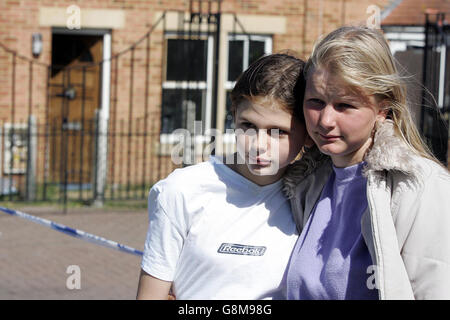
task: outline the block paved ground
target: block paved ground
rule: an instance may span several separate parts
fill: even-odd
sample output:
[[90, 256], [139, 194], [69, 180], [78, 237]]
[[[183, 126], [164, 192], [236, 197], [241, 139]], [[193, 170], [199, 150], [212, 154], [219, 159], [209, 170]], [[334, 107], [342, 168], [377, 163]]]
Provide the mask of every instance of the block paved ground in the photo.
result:
[[[29, 300], [40, 299], [51, 300], [90, 299], [123, 300], [135, 299], [140, 268], [141, 257], [87, 242], [53, 230], [30, 221], [0, 212], [0, 300], [25, 299]], [[20, 208], [21, 211], [38, 216], [130, 246], [139, 250], [143, 250], [148, 221], [146, 209], [137, 210], [73, 209], [69, 209], [66, 215], [56, 208]], [[71, 274], [67, 273], [67, 268], [72, 265], [79, 265], [81, 277], [81, 289], [67, 289], [66, 283]]]

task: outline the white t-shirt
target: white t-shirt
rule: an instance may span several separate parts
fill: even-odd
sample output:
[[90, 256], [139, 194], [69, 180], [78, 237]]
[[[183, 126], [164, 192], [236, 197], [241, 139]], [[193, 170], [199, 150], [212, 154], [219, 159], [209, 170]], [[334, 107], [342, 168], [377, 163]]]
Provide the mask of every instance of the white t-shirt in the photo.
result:
[[177, 170], [153, 186], [149, 195], [149, 227], [141, 267], [147, 273], [162, 280], [173, 282], [173, 288], [176, 299], [285, 299], [286, 290], [282, 285], [289, 258], [298, 236], [288, 201], [281, 191], [282, 181], [261, 187], [248, 180], [225, 165], [217, 158], [211, 157], [209, 161]]

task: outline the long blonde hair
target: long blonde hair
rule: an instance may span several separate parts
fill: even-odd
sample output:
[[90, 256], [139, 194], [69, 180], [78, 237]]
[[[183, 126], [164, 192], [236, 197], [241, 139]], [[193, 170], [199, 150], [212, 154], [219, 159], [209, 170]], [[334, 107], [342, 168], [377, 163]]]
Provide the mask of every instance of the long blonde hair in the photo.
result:
[[423, 140], [417, 129], [410, 112], [407, 101], [407, 92], [404, 78], [399, 73], [387, 42], [382, 33], [377, 30], [359, 26], [345, 26], [331, 32], [316, 44], [311, 55], [306, 64], [304, 70], [306, 79], [311, 69], [321, 66], [326, 68], [330, 72], [340, 77], [351, 88], [375, 96], [387, 112], [387, 118], [392, 119], [396, 133], [416, 154], [432, 160], [440, 164]]

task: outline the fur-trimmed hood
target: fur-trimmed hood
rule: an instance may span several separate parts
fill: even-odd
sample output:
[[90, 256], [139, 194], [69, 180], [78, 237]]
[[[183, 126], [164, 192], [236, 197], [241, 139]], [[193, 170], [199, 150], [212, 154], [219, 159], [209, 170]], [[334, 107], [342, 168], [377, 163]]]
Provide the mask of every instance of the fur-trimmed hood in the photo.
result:
[[[410, 177], [414, 180], [421, 171], [416, 161], [414, 160], [417, 156], [396, 133], [392, 120], [387, 119], [377, 128], [374, 138], [374, 143], [364, 159], [367, 164], [364, 169], [364, 175], [367, 176], [377, 171], [394, 171], [401, 172]], [[331, 158], [321, 153], [315, 145], [314, 147], [305, 152], [302, 158], [289, 166], [283, 179], [283, 191], [288, 198], [292, 198], [295, 192], [295, 188], [304, 178], [312, 173], [318, 168], [323, 165], [332, 166]]]

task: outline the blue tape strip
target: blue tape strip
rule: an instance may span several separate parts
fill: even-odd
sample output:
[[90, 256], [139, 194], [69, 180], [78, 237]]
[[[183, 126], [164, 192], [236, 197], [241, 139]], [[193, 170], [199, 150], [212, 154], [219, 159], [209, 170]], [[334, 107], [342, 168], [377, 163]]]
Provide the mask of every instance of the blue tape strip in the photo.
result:
[[27, 214], [20, 211], [14, 210], [8, 208], [0, 207], [0, 211], [15, 216], [46, 226], [52, 229], [77, 238], [82, 239], [89, 242], [97, 244], [124, 252], [140, 256], [142, 256], [143, 252], [139, 250], [133, 248], [98, 236], [85, 232], [81, 230], [74, 229], [64, 225], [56, 223], [52, 221], [38, 217]]

